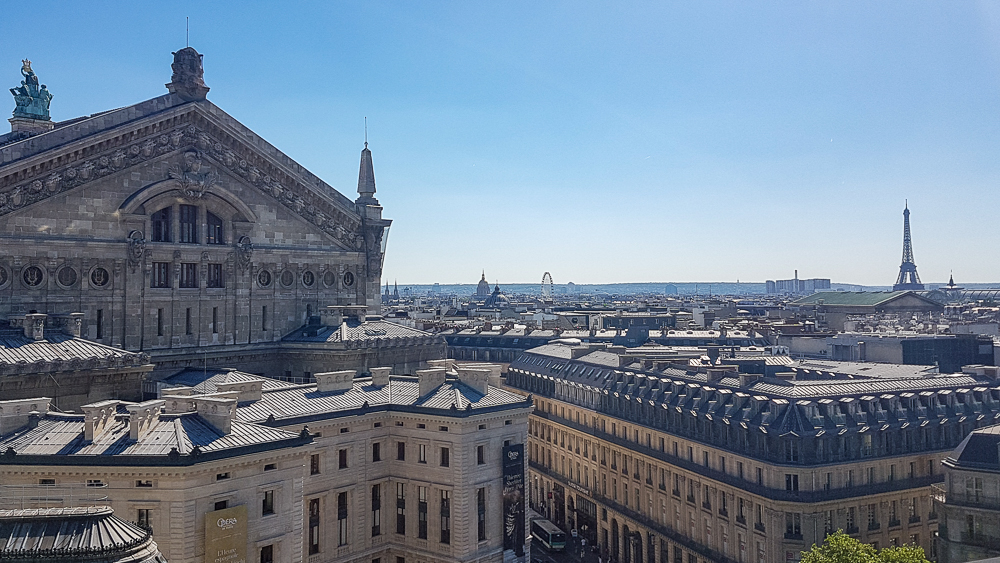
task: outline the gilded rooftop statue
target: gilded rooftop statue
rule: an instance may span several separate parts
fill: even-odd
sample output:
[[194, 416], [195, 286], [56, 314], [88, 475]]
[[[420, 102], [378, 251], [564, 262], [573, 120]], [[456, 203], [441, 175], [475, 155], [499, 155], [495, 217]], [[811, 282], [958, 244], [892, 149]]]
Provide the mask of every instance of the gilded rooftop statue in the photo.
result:
[[9, 89], [15, 99], [16, 106], [12, 116], [16, 118], [24, 118], [44, 120], [50, 120], [49, 108], [52, 95], [46, 88], [45, 84], [39, 85], [39, 81], [32, 69], [30, 60], [24, 59], [22, 63], [21, 73], [24, 78], [19, 87]]

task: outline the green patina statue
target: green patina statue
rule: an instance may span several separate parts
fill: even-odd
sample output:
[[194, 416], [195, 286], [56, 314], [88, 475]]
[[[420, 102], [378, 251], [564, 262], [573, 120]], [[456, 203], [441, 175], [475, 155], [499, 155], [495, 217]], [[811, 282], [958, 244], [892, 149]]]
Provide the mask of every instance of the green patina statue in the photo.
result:
[[19, 87], [9, 89], [15, 99], [16, 107], [12, 114], [16, 118], [24, 118], [50, 121], [49, 107], [52, 96], [44, 84], [40, 85], [37, 77], [31, 68], [31, 60], [24, 59], [22, 63], [21, 73], [24, 77]]

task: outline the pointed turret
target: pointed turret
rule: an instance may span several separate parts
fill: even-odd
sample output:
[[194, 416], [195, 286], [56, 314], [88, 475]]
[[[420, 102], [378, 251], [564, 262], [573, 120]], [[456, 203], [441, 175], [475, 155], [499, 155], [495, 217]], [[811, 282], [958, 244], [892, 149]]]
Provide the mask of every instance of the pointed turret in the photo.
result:
[[368, 148], [367, 140], [361, 154], [361, 159], [359, 175], [358, 188], [359, 198], [355, 201], [360, 204], [371, 205], [378, 205], [378, 201], [374, 196], [376, 190], [371, 151]]

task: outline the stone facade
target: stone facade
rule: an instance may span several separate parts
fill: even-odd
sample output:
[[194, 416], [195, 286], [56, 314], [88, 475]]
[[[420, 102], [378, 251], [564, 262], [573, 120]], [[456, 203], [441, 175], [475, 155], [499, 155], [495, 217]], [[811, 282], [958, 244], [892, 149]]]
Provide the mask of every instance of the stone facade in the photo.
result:
[[[0, 239], [7, 249], [0, 261], [0, 317], [37, 312], [56, 316], [82, 312], [81, 337], [131, 351], [150, 353], [159, 374], [208, 361], [256, 372], [262, 355], [273, 355], [283, 337], [332, 307], [353, 307], [356, 315], [378, 314], [384, 235], [389, 226], [376, 197], [371, 152], [364, 147], [358, 201], [351, 201], [207, 100], [199, 53], [189, 48], [177, 52], [168, 94], [124, 108], [54, 124], [50, 131], [29, 134], [22, 131], [0, 136]], [[375, 354], [341, 353], [322, 347], [334, 365], [357, 361], [404, 366], [443, 356], [443, 342], [397, 341], [399, 362], [385, 342]], [[414, 353], [413, 346], [426, 346], [422, 353]]]

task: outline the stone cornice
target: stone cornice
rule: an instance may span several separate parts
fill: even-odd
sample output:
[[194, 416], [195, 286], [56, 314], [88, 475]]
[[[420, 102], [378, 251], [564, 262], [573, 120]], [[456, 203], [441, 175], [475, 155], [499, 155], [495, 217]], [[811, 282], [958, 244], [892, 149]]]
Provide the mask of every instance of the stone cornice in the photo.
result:
[[[208, 101], [182, 105], [93, 133], [0, 167], [0, 216], [56, 195], [148, 162], [194, 150], [220, 168], [276, 199], [291, 211], [322, 230], [347, 249], [357, 251], [365, 249], [361, 218], [350, 201], [258, 137]], [[318, 187], [329, 193], [317, 192]]]

